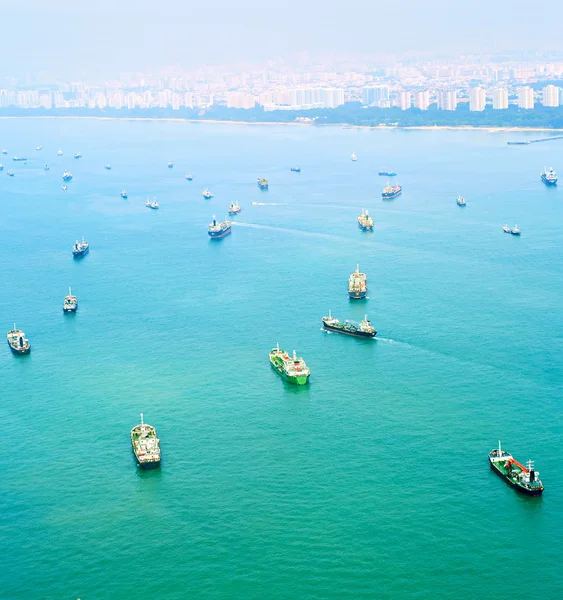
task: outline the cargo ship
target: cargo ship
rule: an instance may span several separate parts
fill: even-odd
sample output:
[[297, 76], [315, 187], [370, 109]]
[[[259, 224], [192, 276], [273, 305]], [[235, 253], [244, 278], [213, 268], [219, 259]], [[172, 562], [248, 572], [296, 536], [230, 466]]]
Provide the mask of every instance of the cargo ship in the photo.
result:
[[466, 202], [464, 198], [459, 195], [458, 194], [457, 202], [456, 200], [458, 206], [462, 206], [460, 207], [466, 206]]
[[356, 271], [352, 273], [349, 278], [348, 294], [350, 299], [362, 299], [366, 298], [367, 294], [367, 276], [363, 273], [359, 272], [359, 265], [357, 265]]
[[223, 222], [218, 222], [214, 214], [212, 222], [208, 225], [208, 235], [213, 239], [220, 239], [231, 233], [231, 222], [226, 220]]
[[296, 166], [295, 167], [291, 167], [290, 171], [299, 173], [301, 172], [301, 168]]
[[512, 235], [519, 236], [521, 235], [521, 232], [517, 225], [515, 225], [514, 228], [511, 229], [510, 232]]
[[82, 237], [82, 241], [80, 243], [77, 239], [72, 249], [73, 257], [76, 258], [80, 258], [86, 255], [89, 251], [89, 244]]
[[50, 169], [51, 168], [47, 165], [49, 164], [45, 164], [44, 169], [45, 171], [49, 171]]
[[63, 184], [61, 187], [62, 190], [65, 191], [69, 188], [68, 187], [66, 184]]
[[373, 227], [374, 225], [372, 217], [368, 213], [368, 209], [362, 210], [362, 214], [357, 217], [359, 228], [364, 231], [373, 231]]
[[205, 190], [204, 188], [203, 194], [202, 194], [205, 199], [210, 199], [214, 196], [213, 195], [207, 188]]
[[351, 158], [351, 160], [355, 162], [356, 161], [358, 160], [356, 155], [354, 154], [356, 153], [352, 153]]
[[151, 209], [159, 209], [159, 205], [156, 199], [156, 198], [151, 201], [148, 199], [146, 200], [145, 205], [147, 207]]
[[63, 155], [63, 151], [59, 148], [57, 152], [57, 156], [61, 156]]
[[238, 203], [239, 202], [234, 202], [236, 203], [231, 203], [228, 210], [229, 210], [229, 214], [235, 215], [236, 214], [240, 213], [242, 209]]
[[379, 172], [379, 176], [387, 176], [392, 177], [396, 176], [396, 172], [387, 170], [380, 170]]
[[375, 337], [377, 332], [373, 327], [368, 319], [367, 315], [364, 315], [364, 319], [358, 323], [347, 320], [343, 322], [337, 319], [332, 317], [330, 310], [329, 315], [322, 318], [323, 327], [328, 330], [356, 337], [366, 337], [371, 338]]
[[107, 164], [103, 167], [107, 170], [111, 170], [112, 166], [111, 168], [111, 164], [107, 163], [109, 164]]
[[7, 155], [8, 153], [9, 152], [5, 149], [2, 149], [2, 154]]
[[310, 371], [302, 357], [297, 357], [295, 350], [291, 358], [287, 352], [281, 350], [277, 344], [276, 347], [270, 351], [269, 356], [271, 365], [284, 379], [290, 383], [298, 385], [304, 385], [308, 383], [310, 375]]
[[172, 161], [170, 160], [168, 163], [168, 168], [170, 168], [170, 169], [174, 167], [172, 166], [174, 166]]
[[126, 190], [122, 190], [120, 194], [120, 195], [123, 199], [127, 199], [128, 198], [128, 194], [127, 194]]
[[79, 152], [78, 152], [74, 154], [74, 158], [77, 159], [81, 158], [82, 156], [83, 155]]
[[498, 449], [493, 449], [488, 456], [491, 469], [492, 469], [510, 485], [520, 492], [534, 496], [541, 495], [544, 490], [544, 486], [539, 478], [539, 472], [534, 471], [534, 463], [530, 459], [525, 466], [518, 462], [507, 452], [502, 450], [500, 440]]
[[269, 184], [267, 179], [262, 177], [260, 177], [257, 179], [257, 183], [260, 188], [261, 189], [265, 190], [268, 189]]
[[9, 170], [7, 173], [8, 176], [13, 177], [15, 174], [14, 170]]
[[556, 173], [551, 167], [548, 169], [544, 167], [544, 169], [541, 173], [541, 179], [545, 184], [549, 186], [553, 186], [557, 185], [558, 178]]
[[193, 176], [189, 173], [187, 174], [186, 174], [185, 178], [187, 179], [185, 180], [191, 181], [193, 180]]
[[159, 467], [161, 460], [160, 441], [157, 436], [156, 431], [154, 427], [144, 423], [143, 414], [141, 412], [141, 423], [135, 426], [131, 431], [131, 440], [133, 452], [137, 461], [138, 466], [144, 469], [149, 469]]
[[27, 159], [26, 157], [22, 157], [14, 156], [13, 159], [13, 161], [18, 162], [23, 162], [27, 161]]
[[511, 233], [511, 231], [510, 227], [507, 226], [509, 225], [505, 225], [504, 227], [503, 225], [503, 231], [506, 233]]
[[78, 305], [76, 296], [72, 295], [71, 289], [69, 286], [69, 294], [64, 298], [63, 307], [63, 313], [75, 313], [77, 309]]
[[7, 332], [7, 341], [13, 354], [20, 355], [25, 355], [30, 353], [31, 346], [29, 342], [25, 336], [25, 333], [21, 330], [16, 329], [16, 325], [14, 323], [14, 328]]
[[63, 178], [63, 181], [71, 181], [73, 177], [72, 173], [69, 171], [64, 171], [62, 178]]
[[390, 186], [389, 184], [383, 188], [382, 193], [382, 198], [386, 199], [390, 199], [394, 198], [398, 196], [402, 193], [402, 187], [399, 185]]

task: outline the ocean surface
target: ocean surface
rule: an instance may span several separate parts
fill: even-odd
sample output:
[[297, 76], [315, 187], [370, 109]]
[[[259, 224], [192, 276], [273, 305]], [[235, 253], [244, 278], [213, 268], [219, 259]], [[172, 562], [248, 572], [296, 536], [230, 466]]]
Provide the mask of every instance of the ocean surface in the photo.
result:
[[[419, 131], [57, 119], [0, 119], [0, 163], [0, 320], [6, 332], [14, 322], [25, 331], [33, 347], [29, 357], [14, 357], [6, 344], [0, 354], [0, 420], [2, 435], [0, 514], [2, 599], [335, 599], [355, 598], [556, 599], [563, 595], [563, 189], [545, 187], [538, 176], [545, 165], [563, 172], [563, 140], [511, 148], [506, 142], [545, 134], [460, 131]], [[500, 441], [520, 462], [533, 458], [546, 488], [542, 498], [520, 496], [489, 469], [487, 454]], [[143, 472], [136, 467], [128, 435], [143, 413], [160, 435], [163, 459], [160, 470]], [[304, 357], [313, 372], [307, 388], [288, 386], [269, 366], [268, 351], [277, 344]], [[356, 339], [321, 331], [321, 317], [329, 312], [341, 319], [361, 319], [366, 313], [378, 331], [376, 340]], [[209, 241], [206, 228], [214, 214], [222, 218], [235, 199], [243, 207], [229, 238]], [[349, 301], [346, 284], [357, 263], [368, 276], [369, 300]], [[396, 169], [404, 194], [391, 201], [382, 201], [380, 168]], [[61, 304], [70, 284], [80, 303], [76, 315], [63, 315]], [[376, 222], [373, 234], [359, 231], [355, 217], [366, 207]], [[72, 260], [71, 246], [84, 235], [92, 250], [83, 260]], [[66, 192], [60, 189], [65, 168], [75, 175]], [[502, 225], [520, 226], [521, 238], [504, 234]], [[144, 208], [146, 197], [159, 199], [160, 211]], [[257, 188], [257, 176], [269, 178], [269, 191]], [[28, 156], [27, 164], [12, 162], [11, 155]], [[205, 186], [215, 194], [211, 201], [201, 198]], [[464, 209], [455, 204], [459, 193], [468, 201]]]

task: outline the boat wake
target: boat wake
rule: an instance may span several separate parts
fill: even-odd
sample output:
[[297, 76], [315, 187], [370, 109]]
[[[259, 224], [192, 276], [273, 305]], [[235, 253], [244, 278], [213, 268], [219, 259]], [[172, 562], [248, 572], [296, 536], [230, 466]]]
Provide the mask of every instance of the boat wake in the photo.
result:
[[299, 230], [288, 228], [265, 225], [236, 221], [232, 221], [232, 225], [235, 226], [246, 227], [256, 229], [267, 230], [290, 233], [307, 236], [317, 237], [325, 239], [344, 241], [350, 241], [346, 238], [329, 234], [315, 232]]
[[256, 202], [252, 202], [252, 205], [257, 206], [289, 206], [288, 204], [284, 203], [276, 203]]

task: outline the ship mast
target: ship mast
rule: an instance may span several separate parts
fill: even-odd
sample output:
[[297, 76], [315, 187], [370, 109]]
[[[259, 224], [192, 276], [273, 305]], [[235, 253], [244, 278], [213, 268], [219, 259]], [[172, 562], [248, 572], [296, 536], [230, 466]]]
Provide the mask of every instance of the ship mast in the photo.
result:
[[142, 412], [140, 415], [141, 421], [141, 425], [144, 426], [143, 416], [144, 416]]

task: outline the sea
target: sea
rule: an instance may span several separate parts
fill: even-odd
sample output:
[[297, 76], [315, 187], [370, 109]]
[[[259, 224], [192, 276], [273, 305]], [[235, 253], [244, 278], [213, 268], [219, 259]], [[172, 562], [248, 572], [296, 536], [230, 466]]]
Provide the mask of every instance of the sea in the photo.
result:
[[[9, 599], [372, 599], [557, 599], [563, 595], [563, 190], [542, 185], [539, 172], [548, 165], [563, 173], [563, 140], [509, 147], [506, 142], [544, 137], [546, 133], [391, 129], [113, 120], [16, 118], [0, 120], [0, 163], [0, 315], [4, 330], [23, 328], [33, 347], [30, 356], [14, 357], [6, 344], [0, 354], [0, 465], [1, 599]], [[499, 442], [521, 462], [533, 459], [546, 489], [542, 497], [521, 496], [490, 470], [487, 455]], [[136, 466], [128, 434], [141, 417], [157, 429], [162, 449], [162, 468], [144, 472]], [[304, 358], [312, 372], [309, 386], [287, 385], [270, 366], [267, 353], [277, 345]], [[329, 313], [340, 319], [361, 320], [366, 313], [378, 332], [374, 341], [323, 332], [321, 318]], [[242, 206], [228, 238], [210, 240], [206, 229], [214, 215], [221, 220], [234, 200]], [[348, 278], [357, 266], [368, 275], [369, 297], [364, 302], [347, 299]], [[392, 201], [382, 200], [380, 169], [394, 169], [404, 192]], [[80, 304], [76, 315], [64, 315], [61, 306], [70, 285]], [[368, 209], [376, 224], [373, 233], [360, 231], [356, 220], [362, 209]], [[84, 236], [91, 252], [81, 260], [73, 260], [71, 249]], [[60, 189], [65, 168], [74, 174], [66, 192]], [[504, 224], [522, 229], [520, 238], [502, 232]], [[148, 210], [144, 201], [157, 197], [161, 209]], [[257, 188], [260, 175], [270, 180], [267, 192]], [[455, 205], [459, 193], [468, 201], [465, 208]], [[210, 201], [201, 196], [205, 187], [215, 195]]]

